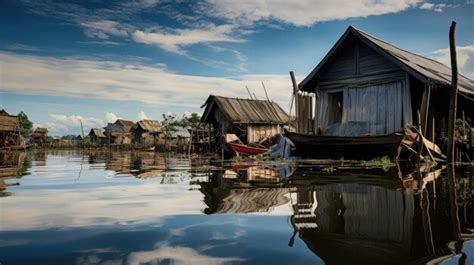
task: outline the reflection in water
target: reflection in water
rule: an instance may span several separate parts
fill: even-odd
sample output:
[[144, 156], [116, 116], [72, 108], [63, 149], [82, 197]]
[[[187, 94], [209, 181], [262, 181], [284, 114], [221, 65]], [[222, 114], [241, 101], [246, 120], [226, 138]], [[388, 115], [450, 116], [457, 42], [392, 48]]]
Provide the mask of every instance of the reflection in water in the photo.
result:
[[383, 171], [379, 169], [355, 169], [347, 167], [337, 167], [332, 170], [323, 170], [317, 166], [292, 162], [284, 163], [259, 162], [249, 163], [224, 162], [202, 157], [192, 160], [182, 156], [173, 156], [150, 152], [83, 152], [75, 150], [4, 154], [0, 172], [0, 194], [7, 197], [0, 198], [0, 262], [7, 264], [94, 264], [309, 264], [420, 264], [425, 263], [472, 264], [474, 257], [474, 219], [472, 167], [456, 168], [437, 167]]

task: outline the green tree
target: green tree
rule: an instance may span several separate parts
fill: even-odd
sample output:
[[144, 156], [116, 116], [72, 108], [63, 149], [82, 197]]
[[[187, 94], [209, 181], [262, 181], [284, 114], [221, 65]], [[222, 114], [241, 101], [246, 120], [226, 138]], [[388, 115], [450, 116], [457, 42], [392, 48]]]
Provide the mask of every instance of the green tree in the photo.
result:
[[22, 131], [22, 135], [26, 137], [30, 135], [32, 131], [33, 124], [29, 119], [27, 115], [22, 111], [18, 114], [18, 118]]

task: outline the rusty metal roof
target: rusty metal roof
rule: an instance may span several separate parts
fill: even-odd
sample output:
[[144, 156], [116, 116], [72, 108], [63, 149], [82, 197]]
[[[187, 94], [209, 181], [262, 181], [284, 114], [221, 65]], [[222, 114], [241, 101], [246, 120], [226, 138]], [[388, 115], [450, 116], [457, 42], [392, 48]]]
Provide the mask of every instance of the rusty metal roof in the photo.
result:
[[119, 119], [113, 124], [119, 125], [127, 129], [128, 130], [129, 130], [133, 127], [135, 123], [132, 121], [120, 119]]
[[103, 130], [99, 128], [92, 128], [89, 133], [88, 135], [91, 136], [91, 135], [95, 135], [95, 136], [100, 138], [104, 137], [105, 139], [106, 135], [104, 134], [104, 130]]
[[[424, 57], [396, 47], [361, 30], [355, 28], [350, 26], [334, 46], [318, 65], [299, 85], [300, 89], [306, 91], [312, 91], [314, 83], [319, 71], [337, 49], [350, 34], [353, 35], [373, 49], [383, 55], [421, 81], [428, 84], [439, 84], [449, 86], [451, 85], [451, 68], [435, 60]], [[466, 94], [474, 94], [474, 81], [460, 74], [458, 76], [458, 86], [459, 92]]]
[[135, 128], [139, 126], [143, 129], [142, 130], [152, 133], [161, 132], [161, 126], [158, 120], [140, 120], [134, 125], [134, 129]]
[[7, 132], [19, 132], [20, 130], [20, 125], [17, 116], [15, 116], [9, 115], [5, 112], [0, 115], [0, 131]]
[[206, 123], [210, 122], [213, 118], [211, 114], [217, 109], [219, 109], [226, 116], [228, 120], [234, 123], [245, 124], [286, 124], [289, 120], [289, 116], [277, 103], [264, 100], [242, 99], [236, 98], [232, 98], [210, 95], [202, 107], [206, 107], [203, 115], [201, 119], [202, 122]]

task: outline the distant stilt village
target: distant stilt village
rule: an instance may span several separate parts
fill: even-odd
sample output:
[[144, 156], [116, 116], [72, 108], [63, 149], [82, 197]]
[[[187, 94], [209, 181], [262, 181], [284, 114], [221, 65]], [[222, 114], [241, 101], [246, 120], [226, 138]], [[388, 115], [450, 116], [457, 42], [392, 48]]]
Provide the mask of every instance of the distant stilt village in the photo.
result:
[[[31, 146], [39, 147], [126, 148], [144, 151], [172, 151], [194, 153], [214, 152], [224, 156], [235, 155], [265, 155], [277, 157], [287, 157], [290, 150], [294, 156], [327, 159], [369, 159], [386, 156], [393, 160], [407, 159], [417, 161], [429, 159], [434, 162], [443, 161], [450, 157], [450, 153], [454, 154], [454, 160], [471, 162], [473, 156], [474, 134], [474, 82], [439, 62], [396, 47], [354, 27], [349, 27], [323, 59], [306, 78], [298, 84], [292, 71], [288, 83], [288, 95], [293, 98], [289, 113], [269, 98], [265, 87], [266, 101], [253, 98], [247, 99], [210, 95], [202, 106], [204, 114], [186, 125], [168, 121], [149, 120], [131, 121], [120, 119], [101, 128], [91, 128], [89, 132], [80, 132], [73, 139], [48, 138], [48, 128], [37, 128], [27, 137], [23, 135], [18, 117], [11, 115], [4, 110], [0, 112], [0, 147], [5, 148], [25, 148]], [[450, 147], [450, 142], [454, 142], [454, 149]]]

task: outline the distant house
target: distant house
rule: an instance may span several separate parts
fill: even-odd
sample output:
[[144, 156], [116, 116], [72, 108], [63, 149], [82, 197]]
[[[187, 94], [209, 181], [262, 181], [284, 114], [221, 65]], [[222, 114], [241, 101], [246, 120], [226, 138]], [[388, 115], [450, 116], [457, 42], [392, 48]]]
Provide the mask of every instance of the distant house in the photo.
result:
[[264, 100], [259, 100], [232, 98], [210, 95], [202, 107], [205, 107], [204, 113], [201, 119], [201, 122], [212, 125], [215, 139], [223, 139], [223, 135], [229, 133], [235, 134], [243, 141], [249, 143], [255, 143], [267, 137], [271, 137], [284, 131], [283, 126], [289, 123], [289, 116], [277, 103]]
[[92, 128], [89, 133], [88, 135], [90, 139], [91, 144], [95, 145], [99, 145], [106, 144], [107, 142], [107, 137], [104, 133], [104, 130], [99, 128]]
[[186, 151], [190, 142], [190, 137], [191, 137], [189, 129], [184, 127], [178, 127], [175, 131], [171, 131], [166, 133], [166, 148], [171, 149], [178, 151]]
[[48, 132], [47, 128], [43, 128], [37, 127], [31, 135], [31, 143], [42, 146], [48, 143]]
[[22, 139], [21, 134], [21, 128], [17, 116], [9, 115], [5, 110], [1, 110], [0, 113], [0, 147], [8, 146], [13, 145], [20, 145], [21, 139]]
[[133, 143], [137, 145], [142, 145], [147, 146], [152, 145], [156, 145], [158, 138], [158, 136], [161, 132], [161, 126], [158, 120], [139, 120], [131, 129]]
[[106, 127], [104, 127], [105, 133], [104, 133], [108, 138], [110, 135], [111, 144], [123, 145], [124, 144], [130, 144], [131, 142], [131, 128], [132, 128], [134, 124], [132, 121], [128, 121], [119, 119], [114, 123], [108, 123]]

